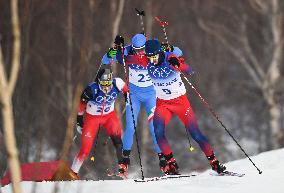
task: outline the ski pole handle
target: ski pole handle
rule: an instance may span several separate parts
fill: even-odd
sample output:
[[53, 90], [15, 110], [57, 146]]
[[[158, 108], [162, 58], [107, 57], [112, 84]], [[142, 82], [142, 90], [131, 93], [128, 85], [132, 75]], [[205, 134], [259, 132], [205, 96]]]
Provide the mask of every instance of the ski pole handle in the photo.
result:
[[145, 16], [145, 14], [144, 10], [141, 10], [141, 11], [136, 8], [135, 9], [136, 11], [138, 16]]

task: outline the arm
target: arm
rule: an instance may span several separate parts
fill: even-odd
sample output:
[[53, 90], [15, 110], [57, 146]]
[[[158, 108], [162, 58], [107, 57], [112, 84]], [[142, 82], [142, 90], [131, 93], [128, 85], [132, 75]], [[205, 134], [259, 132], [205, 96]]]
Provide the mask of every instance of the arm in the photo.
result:
[[115, 78], [115, 82], [116, 86], [118, 89], [120, 91], [124, 94], [128, 92], [128, 87], [126, 83], [120, 78]]
[[87, 103], [87, 102], [93, 98], [92, 90], [90, 86], [88, 86], [82, 93], [81, 95], [79, 107], [77, 115], [77, 130], [81, 135], [82, 131], [83, 123], [83, 118], [85, 111]]
[[178, 58], [176, 55], [172, 54], [168, 56], [168, 59], [169, 63], [173, 68], [174, 69], [186, 74], [190, 75], [194, 73], [193, 68], [192, 70], [191, 66], [187, 65], [184, 60], [184, 58]]
[[177, 57], [181, 57], [183, 54], [182, 50], [180, 48], [173, 46], [173, 50], [172, 53], [176, 55]]
[[[122, 36], [118, 35], [117, 35], [115, 39], [113, 47], [109, 48], [108, 52], [103, 56], [101, 62], [103, 65], [107, 65], [112, 64], [116, 62], [122, 63], [122, 52], [122, 48], [124, 48], [124, 38]], [[125, 53], [123, 54], [127, 53], [126, 48], [123, 52]]]

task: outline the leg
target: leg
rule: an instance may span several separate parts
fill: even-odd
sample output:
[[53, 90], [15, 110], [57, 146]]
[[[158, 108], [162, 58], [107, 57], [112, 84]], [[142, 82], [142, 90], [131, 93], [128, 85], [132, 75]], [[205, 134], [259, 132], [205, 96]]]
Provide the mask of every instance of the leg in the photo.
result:
[[130, 162], [129, 157], [125, 158], [124, 156], [123, 158], [122, 147], [122, 141], [121, 137], [122, 133], [122, 130], [120, 126], [119, 121], [115, 112], [113, 112], [106, 121], [104, 125], [103, 125], [105, 128], [108, 134], [111, 138], [116, 151], [117, 158], [119, 166], [119, 172], [124, 175], [127, 176], [127, 174], [128, 166]]
[[198, 127], [197, 121], [195, 117], [195, 115], [189, 102], [187, 98], [185, 97], [179, 108], [180, 109], [185, 108], [181, 111], [177, 111], [177, 114], [184, 124], [188, 133], [190, 133], [193, 139], [197, 142], [209, 161], [210, 164], [213, 170], [219, 173], [225, 170], [227, 168], [226, 167], [219, 163], [218, 159], [215, 156], [212, 148], [207, 139], [201, 132]]
[[[134, 126], [132, 115], [132, 113], [129, 101], [128, 101], [126, 105], [126, 125], [123, 136], [123, 150], [130, 151], [132, 147], [133, 141], [133, 136], [135, 131]], [[141, 103], [137, 96], [135, 94], [131, 94], [132, 107], [134, 116], [135, 124], [136, 126], [137, 124], [137, 117], [140, 110]]]
[[118, 161], [120, 161], [122, 158], [122, 139], [121, 141], [122, 133], [122, 129], [121, 129], [119, 121], [115, 112], [113, 112], [109, 114], [107, 119], [105, 120], [103, 125], [102, 125], [106, 130], [107, 134], [109, 135], [112, 140], [113, 144], [115, 148]]
[[207, 139], [201, 132], [198, 127], [197, 121], [195, 115], [189, 102], [186, 96], [185, 97], [181, 99], [183, 100], [176, 106], [176, 108], [175, 112], [184, 124], [186, 128], [186, 131], [191, 134], [192, 138], [198, 143], [201, 149], [207, 157], [212, 155], [214, 153], [213, 152], [212, 148]]
[[153, 121], [154, 114], [156, 106], [156, 95], [148, 96], [148, 100], [147, 98], [144, 102], [145, 107], [148, 117], [148, 124], [153, 141], [155, 151], [159, 154], [162, 152], [158, 145], [155, 135]]
[[169, 122], [171, 117], [171, 113], [165, 106], [161, 105], [157, 105], [154, 115], [153, 122], [155, 135], [157, 143], [164, 155], [167, 155], [171, 153], [172, 152], [169, 144], [166, 138], [165, 133], [165, 128]]
[[88, 156], [91, 150], [93, 143], [95, 137], [99, 128], [99, 120], [93, 116], [89, 114], [86, 114], [84, 120], [84, 122], [82, 134], [82, 143], [80, 151], [75, 158], [71, 167], [74, 172], [78, 174], [79, 170], [87, 156]]

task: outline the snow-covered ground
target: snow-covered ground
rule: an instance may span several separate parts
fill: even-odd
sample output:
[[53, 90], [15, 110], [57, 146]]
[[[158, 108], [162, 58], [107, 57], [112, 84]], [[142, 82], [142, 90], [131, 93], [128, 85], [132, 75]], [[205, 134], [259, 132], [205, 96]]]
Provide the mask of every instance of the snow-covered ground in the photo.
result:
[[[153, 182], [141, 183], [134, 182], [133, 180], [116, 180], [92, 181], [54, 182], [42, 182], [38, 183], [28, 182], [22, 182], [23, 193], [30, 193], [34, 192], [39, 193], [51, 193], [55, 192], [60, 193], [161, 193], [212, 193], [244, 193], [248, 192], [263, 193], [284, 193], [284, 182], [283, 178], [284, 168], [284, 149], [281, 149], [263, 153], [251, 158], [255, 163], [263, 172], [262, 174], [258, 174], [258, 172], [248, 159], [238, 160], [225, 164], [229, 170], [247, 174], [243, 177], [219, 176], [210, 175], [211, 171], [209, 170], [194, 177], [177, 179], [172, 179]], [[2, 193], [12, 193], [10, 185], [1, 188]]]

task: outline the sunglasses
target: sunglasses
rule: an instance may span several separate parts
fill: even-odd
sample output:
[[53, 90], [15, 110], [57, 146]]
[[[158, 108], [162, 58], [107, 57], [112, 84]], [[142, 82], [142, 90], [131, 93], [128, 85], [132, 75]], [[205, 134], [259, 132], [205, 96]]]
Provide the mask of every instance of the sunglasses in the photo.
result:
[[105, 81], [101, 81], [99, 82], [101, 86], [111, 86], [112, 85], [112, 81], [106, 80]]

